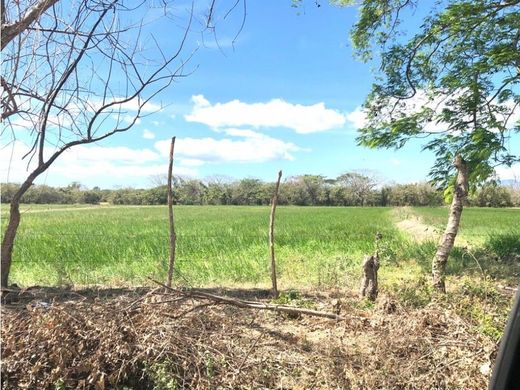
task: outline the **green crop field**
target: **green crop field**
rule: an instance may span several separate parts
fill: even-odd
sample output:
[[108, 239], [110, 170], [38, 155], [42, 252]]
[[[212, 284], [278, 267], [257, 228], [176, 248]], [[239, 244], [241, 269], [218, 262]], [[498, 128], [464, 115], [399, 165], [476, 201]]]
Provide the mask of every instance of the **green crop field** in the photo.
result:
[[[473, 243], [484, 243], [488, 238], [497, 234], [510, 233], [520, 236], [520, 209], [504, 208], [505, 209], [487, 208], [466, 208], [463, 212], [459, 234], [462, 237]], [[445, 226], [448, 216], [448, 208], [413, 208], [414, 212], [422, 217], [423, 221], [427, 224], [434, 226], [442, 230]]]
[[[11, 280], [23, 286], [38, 284], [75, 284], [138, 285], [148, 283], [147, 277], [152, 276], [164, 280], [167, 270], [168, 248], [168, 214], [165, 206], [69, 206], [23, 205], [21, 222], [14, 252]], [[411, 268], [408, 272], [428, 272], [428, 263], [434, 251], [433, 243], [418, 245], [395, 226], [395, 214], [390, 208], [278, 207], [276, 218], [275, 240], [280, 283], [282, 287], [309, 285], [357, 283], [362, 255], [373, 252], [375, 232], [382, 232], [383, 238], [380, 247], [387, 270], [411, 259], [425, 263], [422, 268]], [[178, 283], [186, 285], [269, 285], [268, 225], [270, 208], [266, 207], [198, 206], [176, 206], [175, 213], [177, 240], [176, 270]], [[493, 237], [509, 237], [509, 253], [518, 241], [518, 225], [520, 209], [466, 209], [464, 213], [461, 233], [465, 239], [482, 247]], [[409, 209], [415, 215], [420, 215], [424, 222], [439, 227], [446, 223], [447, 209]], [[2, 207], [2, 231], [5, 227], [8, 208]]]

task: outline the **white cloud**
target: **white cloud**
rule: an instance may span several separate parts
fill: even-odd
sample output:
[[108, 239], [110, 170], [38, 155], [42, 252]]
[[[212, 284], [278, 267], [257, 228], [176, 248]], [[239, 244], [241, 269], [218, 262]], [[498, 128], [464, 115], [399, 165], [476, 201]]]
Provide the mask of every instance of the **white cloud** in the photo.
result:
[[504, 166], [500, 166], [495, 169], [495, 170], [497, 174], [501, 180], [509, 180], [520, 181], [520, 163], [516, 163], [518, 164], [514, 164], [510, 167]]
[[156, 112], [161, 110], [162, 106], [158, 104], [154, 103], [150, 101], [146, 102], [143, 106], [142, 102], [138, 99], [134, 99], [127, 102], [123, 103], [119, 105], [122, 109], [132, 111], [138, 111], [138, 110], [141, 105], [141, 112]]
[[[294, 160], [293, 152], [301, 151], [302, 149], [292, 143], [273, 138], [250, 130], [229, 129], [224, 132], [243, 138], [238, 140], [229, 138], [217, 139], [209, 137], [203, 138], [177, 138], [175, 146], [175, 154], [179, 159], [190, 162], [190, 160], [219, 163], [226, 162], [263, 162], [277, 160]], [[155, 148], [165, 156], [169, 153], [170, 140], [162, 140], [155, 143]]]
[[155, 134], [149, 130], [148, 129], [144, 129], [143, 134], [143, 138], [148, 139], [155, 139]]
[[212, 104], [202, 95], [196, 95], [192, 97], [194, 105], [190, 114], [184, 116], [188, 122], [197, 122], [205, 124], [213, 128], [219, 128], [233, 126], [252, 126], [256, 128], [265, 127], [283, 127], [292, 129], [296, 132], [301, 134], [325, 131], [343, 126], [346, 121], [345, 116], [336, 110], [326, 108], [323, 102], [310, 105], [291, 104], [281, 99], [273, 99], [266, 103], [246, 103], [236, 100], [225, 103]]
[[[44, 174], [40, 176], [37, 182], [46, 182], [51, 183], [62, 182], [65, 177], [67, 181], [92, 182], [96, 183], [101, 180], [109, 178], [114, 180], [112, 185], [118, 185], [130, 178], [143, 177], [160, 174], [166, 174], [168, 165], [163, 157], [158, 153], [149, 149], [133, 149], [126, 147], [111, 147], [78, 145], [63, 153]], [[21, 141], [16, 141], [2, 148], [0, 155], [0, 181], [21, 182], [25, 180], [35, 163], [34, 158], [31, 166], [27, 169], [27, 160], [20, 159], [30, 148]], [[195, 169], [181, 165], [175, 168], [176, 174], [190, 176], [199, 176]], [[11, 161], [11, 152], [13, 157]]]
[[[400, 103], [398, 112], [404, 112], [408, 114], [416, 113], [426, 106], [440, 113], [445, 106], [444, 100], [431, 100], [428, 96], [425, 91], [418, 90], [413, 98], [408, 99]], [[359, 106], [345, 116], [347, 120], [356, 130], [364, 127], [368, 125], [368, 118], [367, 111], [360, 106]], [[379, 117], [379, 121], [388, 120], [391, 118], [392, 114], [390, 109], [394, 106], [395, 99], [392, 99], [383, 110]], [[427, 132], [438, 132], [440, 127], [445, 127], [445, 125], [441, 125], [431, 122], [426, 125], [424, 129]]]
[[264, 135], [260, 133], [251, 130], [243, 129], [229, 128], [223, 130], [224, 133], [230, 136], [243, 137], [252, 138], [256, 138], [263, 137]]
[[[118, 104], [113, 105], [106, 111], [121, 111], [122, 113], [127, 112], [136, 112], [140, 109], [140, 113], [146, 113], [157, 112], [162, 110], [162, 106], [156, 103], [149, 101], [143, 104], [143, 100], [138, 98], [131, 99], [132, 100]], [[89, 99], [86, 103], [86, 108], [90, 111], [95, 111], [100, 109], [103, 105], [103, 101], [97, 97], [94, 97]], [[127, 99], [123, 97], [114, 97], [104, 103], [121, 102]], [[79, 106], [77, 110], [83, 110], [83, 106]]]
[[355, 129], [359, 129], [365, 127], [367, 123], [367, 115], [366, 113], [361, 106], [357, 106], [355, 110], [347, 114], [346, 117], [347, 121], [351, 123]]
[[94, 146], [79, 145], [70, 149], [63, 155], [62, 159], [67, 160], [90, 163], [99, 161], [116, 162], [120, 164], [130, 164], [134, 165], [147, 163], [160, 160], [161, 156], [157, 153], [149, 149], [133, 149], [121, 146], [119, 147], [106, 147], [94, 145]]
[[116, 115], [112, 115], [112, 119], [113, 119], [119, 123], [117, 124], [123, 123], [128, 124], [128, 125], [133, 123], [137, 125], [141, 123], [141, 119], [140, 118], [136, 118], [136, 115], [128, 115], [114, 114]]
[[196, 159], [192, 159], [180, 158], [176, 161], [178, 161], [180, 165], [188, 167], [194, 167], [201, 166], [205, 164], [205, 161]]

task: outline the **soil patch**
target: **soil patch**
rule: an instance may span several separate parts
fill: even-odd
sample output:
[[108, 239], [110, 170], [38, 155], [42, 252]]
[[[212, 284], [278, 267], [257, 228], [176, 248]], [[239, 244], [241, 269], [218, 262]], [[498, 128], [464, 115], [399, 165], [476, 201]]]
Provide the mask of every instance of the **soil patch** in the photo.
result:
[[432, 226], [424, 223], [420, 217], [413, 213], [413, 211], [408, 207], [401, 207], [393, 210], [393, 216], [396, 221], [395, 226], [401, 231], [409, 235], [417, 242], [434, 241], [438, 241], [442, 234], [439, 230]]

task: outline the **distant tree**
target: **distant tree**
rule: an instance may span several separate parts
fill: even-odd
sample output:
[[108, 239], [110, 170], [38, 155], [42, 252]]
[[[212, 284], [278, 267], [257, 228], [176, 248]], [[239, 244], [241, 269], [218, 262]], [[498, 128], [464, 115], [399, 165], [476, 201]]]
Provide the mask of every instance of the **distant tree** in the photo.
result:
[[204, 180], [206, 187], [204, 203], [211, 205], [224, 205], [231, 204], [232, 194], [232, 179], [229, 177], [221, 175], [215, 175], [208, 177]]
[[390, 205], [395, 206], [439, 206], [443, 204], [443, 196], [442, 192], [436, 189], [428, 183], [415, 183], [413, 184], [398, 184], [391, 187], [389, 192], [388, 201]]
[[384, 207], [390, 205], [390, 198], [392, 189], [388, 186], [385, 186], [382, 188], [381, 189], [379, 197], [379, 205]]
[[329, 203], [329, 190], [327, 189], [324, 176], [318, 175], [307, 175], [289, 177], [282, 188], [280, 194], [280, 198], [287, 199], [290, 204], [301, 205], [325, 205]]
[[262, 203], [261, 199], [263, 198], [263, 183], [259, 179], [249, 178], [245, 178], [234, 184], [232, 191], [232, 203], [238, 205], [261, 205]]
[[[520, 122], [510, 123], [520, 103], [520, 32], [520, 0], [449, 0], [445, 2], [419, 2], [423, 6], [431, 6], [415, 33], [406, 33], [401, 27], [401, 19], [417, 2], [406, 0], [362, 0], [359, 7], [360, 17], [352, 32], [352, 40], [360, 58], [369, 61], [374, 53], [381, 53], [378, 81], [374, 85], [364, 105], [367, 121], [358, 138], [359, 144], [373, 148], [401, 148], [410, 140], [416, 138], [430, 138], [423, 148], [435, 153], [436, 161], [430, 173], [433, 180], [446, 189], [447, 198], [452, 198], [450, 217], [444, 234], [432, 263], [433, 286], [440, 291], [445, 291], [445, 267], [457, 233], [468, 186], [475, 186], [492, 175], [496, 165], [510, 165], [519, 159], [509, 148], [508, 138], [520, 130]], [[344, 4], [353, 2], [339, 0]]]
[[90, 190], [86, 190], [82, 192], [81, 197], [81, 203], [92, 204], [98, 204], [101, 200], [102, 196], [100, 192], [98, 191]]
[[19, 184], [11, 183], [2, 183], [1, 186], [0, 196], [1, 198], [1, 203], [10, 203], [14, 196], [17, 192], [18, 191], [20, 186]]
[[206, 188], [205, 195], [204, 203], [211, 205], [225, 205], [231, 203], [232, 193], [230, 184], [209, 183]]
[[507, 186], [508, 189], [511, 195], [511, 199], [513, 207], [520, 207], [520, 180], [515, 178], [515, 179], [510, 182]]
[[373, 191], [377, 184], [373, 178], [356, 172], [349, 172], [341, 175], [336, 179], [336, 183], [342, 187], [345, 192], [345, 198], [350, 200], [350, 204], [358, 206], [365, 206], [369, 201]]
[[470, 198], [470, 204], [475, 206], [482, 207], [511, 207], [513, 204], [512, 200], [511, 193], [506, 187], [500, 186], [495, 182], [491, 182], [485, 184], [476, 191]]
[[179, 204], [190, 205], [199, 205], [203, 204], [205, 198], [206, 186], [199, 180], [190, 179], [184, 181], [176, 186], [175, 189], [177, 199], [176, 200]]
[[167, 185], [164, 185], [146, 190], [143, 193], [143, 204], [152, 205], [163, 205], [167, 204], [167, 193], [168, 189]]

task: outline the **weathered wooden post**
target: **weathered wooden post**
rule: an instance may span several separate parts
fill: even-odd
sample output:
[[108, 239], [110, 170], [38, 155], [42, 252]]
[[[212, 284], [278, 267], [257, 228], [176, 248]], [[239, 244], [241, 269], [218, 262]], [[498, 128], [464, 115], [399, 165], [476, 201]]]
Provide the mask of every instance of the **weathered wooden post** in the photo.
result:
[[173, 201], [172, 178], [173, 162], [174, 146], [176, 137], [172, 137], [169, 157], [168, 180], [168, 199], [169, 221], [169, 260], [168, 275], [167, 286], [171, 288], [173, 277], [175, 258], [176, 237], [174, 224]]
[[276, 263], [275, 257], [274, 240], [274, 232], [275, 212], [277, 204], [280, 182], [282, 175], [281, 169], [278, 174], [278, 179], [275, 188], [274, 194], [272, 200], [272, 204], [270, 217], [269, 232], [269, 245], [271, 257], [271, 271], [272, 289], [273, 295], [276, 299], [279, 295], [277, 286]]
[[379, 242], [382, 237], [381, 233], [377, 232], [375, 239], [375, 254], [370, 256], [368, 255], [364, 257], [363, 266], [363, 275], [360, 294], [363, 298], [365, 297], [374, 302], [378, 294], [378, 286], [377, 273], [380, 265], [379, 262]]

